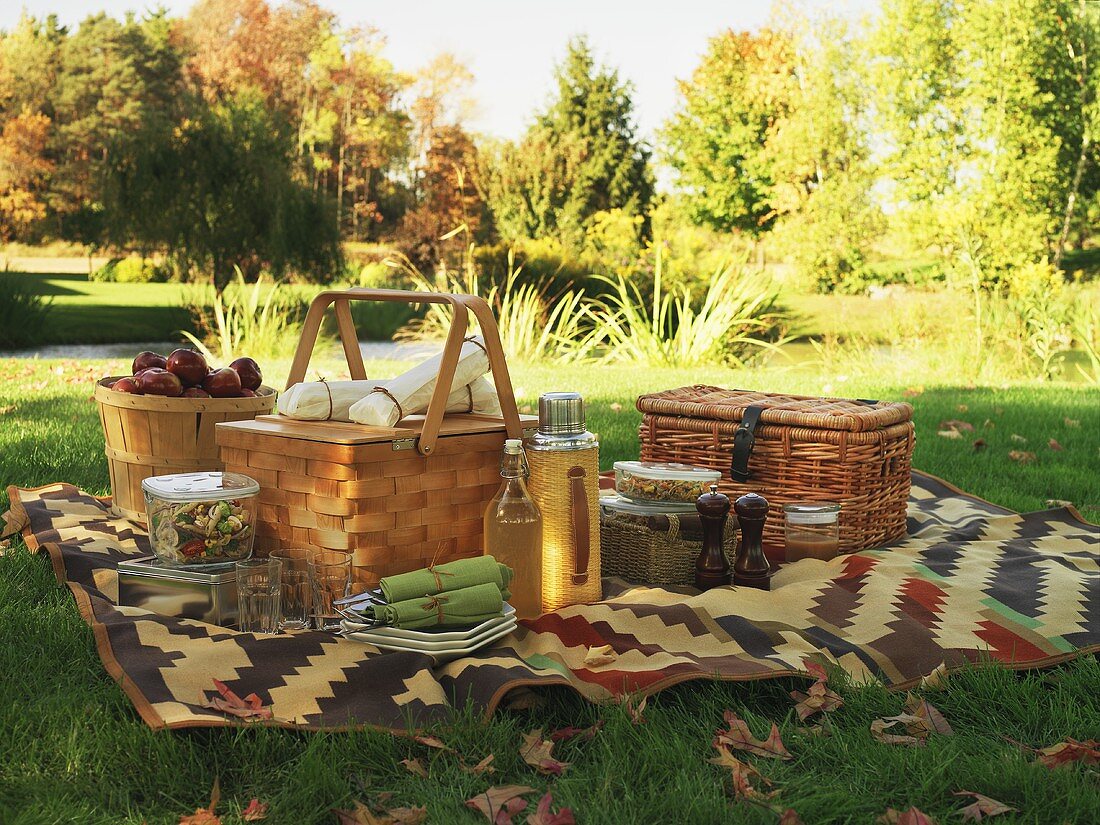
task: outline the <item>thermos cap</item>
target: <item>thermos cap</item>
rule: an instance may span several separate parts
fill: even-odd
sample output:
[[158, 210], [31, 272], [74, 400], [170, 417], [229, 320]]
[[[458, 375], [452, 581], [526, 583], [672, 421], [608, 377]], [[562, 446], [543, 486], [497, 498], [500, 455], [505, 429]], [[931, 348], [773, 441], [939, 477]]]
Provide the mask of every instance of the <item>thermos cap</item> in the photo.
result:
[[583, 398], [578, 392], [552, 392], [541, 395], [539, 399], [539, 432], [550, 435], [568, 435], [584, 433], [586, 429], [585, 410]]

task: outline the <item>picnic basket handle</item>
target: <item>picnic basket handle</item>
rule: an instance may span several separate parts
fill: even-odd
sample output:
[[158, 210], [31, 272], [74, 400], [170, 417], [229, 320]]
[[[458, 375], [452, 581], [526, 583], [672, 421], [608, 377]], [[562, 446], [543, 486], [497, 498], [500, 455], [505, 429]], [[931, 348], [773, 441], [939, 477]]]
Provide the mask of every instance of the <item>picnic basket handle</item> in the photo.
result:
[[454, 310], [440, 365], [439, 378], [428, 407], [417, 448], [422, 455], [430, 455], [434, 450], [460, 354], [466, 336], [470, 313], [479, 322], [508, 437], [522, 439], [522, 427], [496, 321], [487, 302], [478, 296], [458, 294], [363, 288], [355, 288], [347, 290], [327, 290], [320, 293], [311, 302], [287, 380], [286, 389], [303, 381], [314, 349], [325, 312], [331, 304], [334, 308], [339, 335], [352, 380], [366, 380], [366, 372], [350, 308], [351, 300], [415, 304], [429, 303], [450, 305]]

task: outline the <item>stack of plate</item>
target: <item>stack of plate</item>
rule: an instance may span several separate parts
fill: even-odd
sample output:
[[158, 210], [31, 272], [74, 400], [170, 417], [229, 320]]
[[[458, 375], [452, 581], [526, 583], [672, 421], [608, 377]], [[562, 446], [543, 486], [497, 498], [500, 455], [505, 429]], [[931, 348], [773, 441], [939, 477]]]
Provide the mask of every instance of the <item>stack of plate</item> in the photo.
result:
[[515, 609], [505, 602], [502, 614], [472, 627], [463, 629], [434, 628], [419, 630], [410, 630], [391, 627], [379, 627], [346, 620], [341, 623], [343, 634], [346, 638], [373, 645], [384, 651], [414, 652], [429, 655], [437, 664], [465, 656], [506, 636], [515, 628], [517, 622]]

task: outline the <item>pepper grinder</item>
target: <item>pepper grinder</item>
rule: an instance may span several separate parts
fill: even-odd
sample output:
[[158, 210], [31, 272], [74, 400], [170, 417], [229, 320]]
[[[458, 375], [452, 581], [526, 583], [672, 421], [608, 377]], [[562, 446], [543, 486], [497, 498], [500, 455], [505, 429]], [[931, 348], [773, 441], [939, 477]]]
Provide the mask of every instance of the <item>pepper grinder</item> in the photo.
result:
[[734, 566], [733, 583], [766, 590], [770, 590], [771, 569], [762, 547], [762, 536], [769, 505], [765, 498], [755, 493], [749, 493], [738, 498], [734, 505], [741, 531], [741, 545]]
[[700, 516], [703, 535], [702, 548], [695, 565], [695, 586], [703, 591], [729, 584], [731, 567], [724, 553], [723, 541], [725, 526], [731, 505], [730, 500], [727, 496], [719, 492], [717, 484], [711, 484], [709, 493], [702, 494], [696, 501], [696, 508]]

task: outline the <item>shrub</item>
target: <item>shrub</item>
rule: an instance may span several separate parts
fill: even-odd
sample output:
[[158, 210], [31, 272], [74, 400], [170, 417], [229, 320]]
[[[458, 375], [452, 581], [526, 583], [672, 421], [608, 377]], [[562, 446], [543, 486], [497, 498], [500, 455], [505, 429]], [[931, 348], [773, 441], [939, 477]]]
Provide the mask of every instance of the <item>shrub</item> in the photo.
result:
[[158, 266], [148, 259], [133, 256], [120, 259], [113, 259], [89, 275], [91, 280], [101, 282], [136, 283], [167, 282], [171, 273], [167, 266]]
[[52, 299], [48, 299], [33, 290], [30, 284], [18, 274], [3, 272], [0, 276], [0, 347], [9, 348], [20, 348], [33, 345], [40, 337], [52, 308]]

